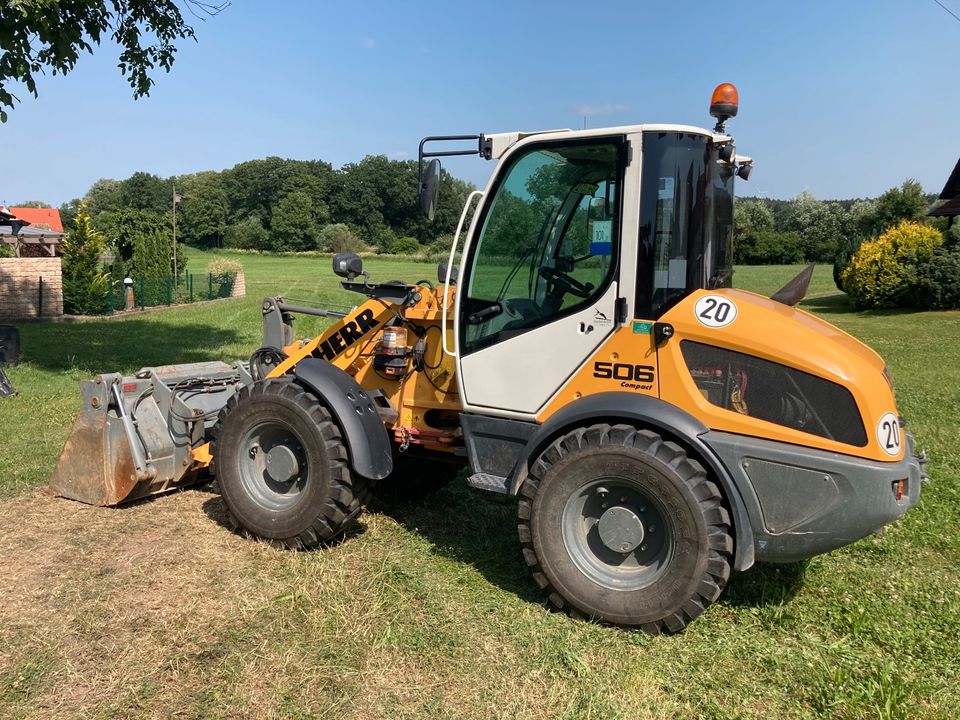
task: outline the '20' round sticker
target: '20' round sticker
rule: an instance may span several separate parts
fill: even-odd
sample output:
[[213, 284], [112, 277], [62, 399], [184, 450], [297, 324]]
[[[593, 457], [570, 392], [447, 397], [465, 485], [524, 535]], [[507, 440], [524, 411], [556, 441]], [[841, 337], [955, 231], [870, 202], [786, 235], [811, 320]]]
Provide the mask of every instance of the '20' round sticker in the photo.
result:
[[897, 456], [900, 452], [902, 441], [902, 433], [898, 416], [892, 412], [888, 412], [881, 417], [878, 423], [876, 432], [877, 436], [877, 440], [881, 447], [888, 455]]
[[734, 302], [728, 298], [718, 295], [707, 295], [698, 299], [695, 305], [694, 311], [697, 318], [703, 325], [713, 328], [722, 328], [733, 322], [737, 318], [738, 310]]

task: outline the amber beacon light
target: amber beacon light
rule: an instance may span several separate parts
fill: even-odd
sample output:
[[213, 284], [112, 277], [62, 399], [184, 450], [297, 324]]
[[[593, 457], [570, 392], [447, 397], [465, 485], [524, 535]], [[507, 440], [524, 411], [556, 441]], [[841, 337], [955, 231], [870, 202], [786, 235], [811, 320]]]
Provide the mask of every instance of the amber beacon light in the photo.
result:
[[716, 132], [722, 132], [724, 124], [728, 119], [737, 115], [739, 100], [738, 92], [736, 86], [730, 83], [721, 83], [715, 88], [711, 97], [710, 110], [710, 115], [717, 118], [717, 123]]

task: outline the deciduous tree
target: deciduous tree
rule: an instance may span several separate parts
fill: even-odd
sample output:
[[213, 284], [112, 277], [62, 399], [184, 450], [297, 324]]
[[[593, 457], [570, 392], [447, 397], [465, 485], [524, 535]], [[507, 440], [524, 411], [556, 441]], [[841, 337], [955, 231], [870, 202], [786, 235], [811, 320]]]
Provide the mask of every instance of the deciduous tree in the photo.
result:
[[205, 247], [221, 247], [227, 225], [229, 202], [218, 172], [206, 172], [178, 178], [178, 190], [182, 197], [178, 212], [178, 234], [184, 242]]
[[20, 99], [14, 94], [16, 86], [21, 85], [31, 94], [37, 96], [36, 75], [49, 71], [54, 74], [66, 74], [74, 68], [82, 52], [92, 53], [105, 37], [112, 39], [120, 48], [118, 67], [133, 89], [135, 99], [148, 94], [154, 82], [151, 76], [156, 67], [169, 72], [175, 58], [177, 41], [194, 38], [194, 30], [184, 19], [181, 7], [195, 14], [216, 15], [230, 3], [202, 2], [198, 0], [182, 0], [178, 3], [171, 0], [8, 0], [0, 4], [0, 122], [6, 122], [7, 112]]
[[303, 192], [292, 192], [282, 198], [274, 209], [271, 236], [273, 249], [283, 251], [292, 251], [315, 250], [318, 246], [317, 237], [318, 229], [314, 220], [312, 202], [309, 196]]

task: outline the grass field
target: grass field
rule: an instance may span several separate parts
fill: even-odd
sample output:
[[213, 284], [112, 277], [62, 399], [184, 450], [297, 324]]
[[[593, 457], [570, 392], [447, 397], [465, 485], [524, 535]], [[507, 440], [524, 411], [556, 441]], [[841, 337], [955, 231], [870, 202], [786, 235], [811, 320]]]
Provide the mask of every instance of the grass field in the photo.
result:
[[[224, 527], [221, 499], [208, 487], [118, 509], [95, 509], [41, 493], [78, 407], [77, 381], [101, 371], [134, 371], [145, 365], [244, 357], [259, 344], [259, 298], [267, 295], [350, 304], [357, 298], [338, 289], [326, 258], [244, 257], [248, 298], [115, 320], [21, 326], [24, 362], [9, 373], [20, 394], [0, 403], [0, 717], [369, 718], [691, 718], [953, 718], [960, 707], [960, 420], [960, 313], [853, 313], [833, 287], [829, 268], [818, 268], [805, 307], [863, 339], [886, 357], [897, 387], [899, 408], [932, 458], [931, 475], [918, 508], [884, 534], [798, 565], [757, 567], [733, 577], [723, 597], [681, 636], [656, 638], [573, 620], [545, 608], [517, 547], [514, 501], [454, 484], [423, 503], [380, 507], [365, 515], [362, 530], [333, 547], [314, 552], [285, 552], [241, 538]], [[742, 268], [735, 277], [739, 286], [770, 294], [798, 271], [796, 267]], [[366, 265], [376, 279], [435, 277], [432, 266], [370, 258]], [[192, 269], [201, 270], [211, 256], [191, 252]], [[310, 334], [319, 323], [304, 320], [297, 330]]]

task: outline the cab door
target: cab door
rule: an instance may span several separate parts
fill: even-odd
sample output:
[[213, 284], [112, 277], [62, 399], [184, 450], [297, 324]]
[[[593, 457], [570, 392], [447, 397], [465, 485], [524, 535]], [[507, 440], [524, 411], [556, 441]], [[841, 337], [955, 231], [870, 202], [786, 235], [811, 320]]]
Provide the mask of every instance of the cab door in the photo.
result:
[[534, 416], [615, 329], [618, 292], [616, 277], [618, 261], [620, 207], [628, 144], [623, 136], [529, 143], [505, 159], [473, 226], [474, 232], [465, 251], [464, 267], [456, 300], [458, 376], [464, 409], [515, 416]]

